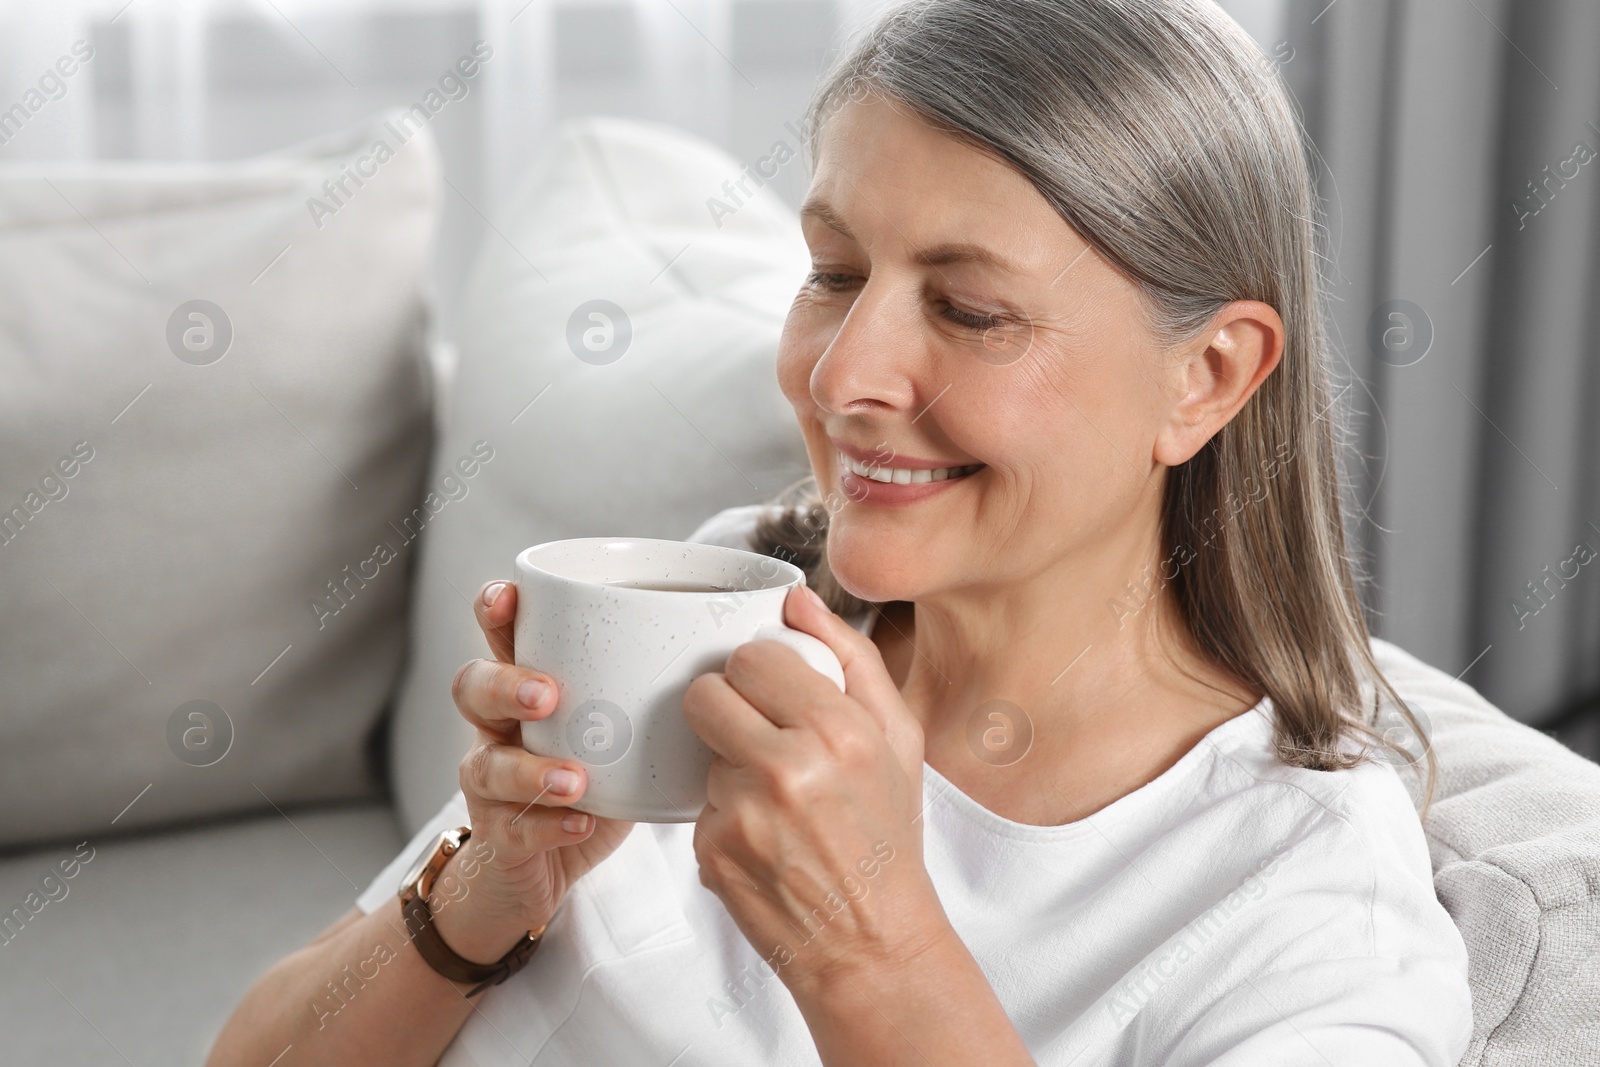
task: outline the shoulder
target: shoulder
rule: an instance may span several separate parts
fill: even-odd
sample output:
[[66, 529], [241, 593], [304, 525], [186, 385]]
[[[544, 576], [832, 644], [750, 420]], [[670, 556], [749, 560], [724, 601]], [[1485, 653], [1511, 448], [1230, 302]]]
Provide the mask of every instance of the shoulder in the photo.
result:
[[783, 514], [783, 506], [775, 504], [751, 504], [726, 508], [709, 517], [688, 536], [687, 541], [751, 550], [751, 537], [759, 521], [765, 516], [777, 516]]
[[1176, 827], [1188, 838], [1186, 855], [1195, 862], [1188, 924], [1177, 942], [1215, 954], [1216, 982], [1195, 996], [1196, 1016], [1174, 1008], [1171, 1053], [1163, 1061], [1183, 1066], [1220, 1061], [1219, 1050], [1254, 1048], [1250, 1062], [1288, 1062], [1306, 1039], [1350, 1052], [1334, 1062], [1456, 1063], [1471, 1033], [1467, 955], [1459, 932], [1434, 892], [1428, 849], [1417, 812], [1395, 768], [1377, 757], [1344, 770], [1318, 771], [1285, 765], [1275, 754], [1265, 719], [1257, 726], [1238, 729], [1217, 744], [1207, 765], [1198, 816]]
[[[1429, 849], [1417, 810], [1396, 768], [1378, 755], [1346, 770], [1320, 771], [1286, 765], [1276, 755], [1265, 718], [1248, 712], [1261, 722], [1233, 732], [1215, 749], [1209, 800], [1231, 813], [1215, 831], [1217, 847], [1236, 850], [1249, 865], [1232, 876], [1259, 885], [1265, 899], [1255, 909], [1259, 927], [1246, 954], [1265, 944], [1296, 945], [1286, 956], [1308, 954], [1304, 964], [1320, 954], [1347, 959], [1432, 959], [1450, 984], [1465, 974], [1465, 947], [1434, 891]], [[1226, 838], [1242, 830], [1248, 839], [1229, 844]], [[1271, 960], [1262, 957], [1260, 965], [1271, 970]]]
[[[1396, 881], [1409, 889], [1425, 885], [1431, 898], [1431, 865], [1419, 815], [1396, 767], [1376, 753], [1352, 768], [1324, 772], [1288, 765], [1278, 757], [1265, 716], [1246, 713], [1259, 720], [1251, 729], [1235, 731], [1217, 746], [1219, 776], [1230, 784], [1223, 787], [1265, 824], [1275, 825], [1305, 857], [1319, 856], [1318, 869], [1340, 868], [1342, 876], [1374, 881]], [[1345, 862], [1328, 863], [1337, 855]]]

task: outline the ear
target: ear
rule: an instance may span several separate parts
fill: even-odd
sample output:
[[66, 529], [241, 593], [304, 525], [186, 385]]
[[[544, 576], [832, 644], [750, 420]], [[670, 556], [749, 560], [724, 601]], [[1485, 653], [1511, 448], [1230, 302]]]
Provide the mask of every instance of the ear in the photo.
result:
[[1285, 331], [1281, 318], [1271, 306], [1258, 301], [1234, 301], [1216, 314], [1209, 329], [1188, 347], [1179, 351], [1173, 370], [1177, 397], [1154, 441], [1153, 459], [1169, 467], [1186, 462], [1239, 411], [1281, 360]]

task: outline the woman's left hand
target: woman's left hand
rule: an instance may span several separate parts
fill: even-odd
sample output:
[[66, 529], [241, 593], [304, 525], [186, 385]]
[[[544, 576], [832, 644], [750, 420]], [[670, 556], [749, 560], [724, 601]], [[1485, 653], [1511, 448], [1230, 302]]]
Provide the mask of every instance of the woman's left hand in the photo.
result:
[[873, 642], [831, 612], [803, 585], [792, 590], [785, 603], [785, 623], [825, 642], [844, 666], [845, 692], [777, 641], [750, 641], [731, 654], [722, 673], [701, 674], [690, 686], [683, 703], [688, 723], [716, 754], [708, 778], [708, 803], [699, 818], [694, 844], [702, 884], [717, 894], [742, 932], [792, 990], [874, 967], [896, 972], [950, 930], [923, 862], [922, 831], [923, 730], [905, 705]]

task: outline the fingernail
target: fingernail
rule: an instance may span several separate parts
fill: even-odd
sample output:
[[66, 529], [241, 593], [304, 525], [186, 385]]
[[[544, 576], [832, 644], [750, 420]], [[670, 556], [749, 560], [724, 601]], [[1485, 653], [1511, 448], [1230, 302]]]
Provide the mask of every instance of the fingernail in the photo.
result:
[[581, 833], [588, 829], [589, 816], [583, 813], [572, 812], [565, 815], [561, 820], [561, 825], [564, 830], [571, 833]]
[[506, 587], [507, 583], [503, 582], [494, 582], [486, 587], [483, 594], [483, 600], [486, 607], [492, 607]]
[[516, 695], [519, 702], [531, 710], [537, 708], [549, 690], [549, 686], [544, 682], [534, 679], [527, 679], [520, 683], [516, 690]]
[[551, 792], [564, 795], [575, 793], [580, 785], [580, 776], [572, 770], [562, 768], [548, 770], [544, 777], [545, 786]]
[[818, 594], [807, 585], [802, 586], [806, 595], [815, 605], [824, 610], [828, 609]]

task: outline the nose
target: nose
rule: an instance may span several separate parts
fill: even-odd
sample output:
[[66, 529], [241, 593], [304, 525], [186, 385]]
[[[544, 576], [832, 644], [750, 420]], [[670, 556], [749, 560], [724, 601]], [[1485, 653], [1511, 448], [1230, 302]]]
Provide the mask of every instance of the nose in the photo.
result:
[[813, 368], [809, 383], [812, 398], [821, 409], [834, 414], [880, 413], [909, 410], [916, 394], [915, 372], [923, 345], [917, 326], [914, 295], [896, 291], [880, 273], [868, 279], [832, 339]]

